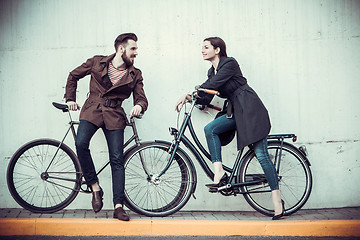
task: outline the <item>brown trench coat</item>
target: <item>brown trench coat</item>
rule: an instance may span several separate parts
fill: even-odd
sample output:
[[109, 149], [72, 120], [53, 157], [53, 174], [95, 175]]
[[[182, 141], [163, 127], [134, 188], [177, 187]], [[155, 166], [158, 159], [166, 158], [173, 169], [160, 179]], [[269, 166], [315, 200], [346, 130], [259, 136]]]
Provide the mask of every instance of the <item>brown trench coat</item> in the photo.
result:
[[90, 84], [89, 95], [82, 108], [79, 119], [82, 120], [86, 120], [100, 127], [104, 126], [109, 130], [113, 130], [124, 129], [126, 126], [126, 114], [121, 105], [124, 100], [130, 97], [131, 93], [133, 93], [133, 97], [134, 105], [140, 105], [142, 108], [142, 112], [147, 111], [148, 103], [143, 87], [143, 80], [141, 71], [133, 66], [129, 67], [127, 74], [118, 82], [113, 86], [108, 75], [108, 65], [115, 55], [115, 54], [108, 56], [96, 56], [87, 60], [86, 62], [72, 71], [71, 71], [67, 80], [65, 96], [66, 101], [76, 101], [76, 92], [78, 80], [88, 75], [91, 75]]

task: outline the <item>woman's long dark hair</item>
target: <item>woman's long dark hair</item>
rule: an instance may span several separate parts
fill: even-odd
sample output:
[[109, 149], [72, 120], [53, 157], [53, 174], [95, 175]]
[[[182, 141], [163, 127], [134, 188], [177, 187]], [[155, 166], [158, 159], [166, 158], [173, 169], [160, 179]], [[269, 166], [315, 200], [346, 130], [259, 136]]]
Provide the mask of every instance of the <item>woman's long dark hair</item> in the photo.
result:
[[219, 47], [220, 49], [220, 51], [219, 56], [222, 57], [227, 57], [226, 49], [226, 45], [224, 41], [219, 37], [210, 37], [203, 40], [205, 41], [209, 41], [214, 48], [215, 49]]

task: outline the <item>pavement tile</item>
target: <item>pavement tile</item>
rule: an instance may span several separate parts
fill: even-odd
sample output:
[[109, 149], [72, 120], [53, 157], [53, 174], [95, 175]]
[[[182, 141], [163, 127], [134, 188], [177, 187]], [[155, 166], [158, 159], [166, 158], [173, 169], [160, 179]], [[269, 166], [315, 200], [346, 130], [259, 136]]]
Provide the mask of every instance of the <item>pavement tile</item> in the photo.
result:
[[40, 214], [39, 218], [64, 218], [64, 214], [63, 212], [59, 212], [59, 213], [44, 214]]
[[[94, 217], [98, 219], [105, 219], [109, 218], [108, 213], [107, 211], [101, 211], [97, 213], [96, 212]], [[113, 217], [112, 214], [111, 217]]]
[[218, 220], [217, 217], [218, 214], [214, 214], [213, 212], [200, 212], [202, 213], [198, 213], [195, 215], [200, 215], [200, 218], [204, 220]]
[[85, 218], [85, 213], [84, 211], [70, 210], [65, 210], [63, 216], [65, 218]]
[[344, 208], [341, 212], [346, 216], [351, 218], [352, 219], [359, 219], [360, 217], [360, 208]]
[[213, 217], [217, 220], [237, 220], [237, 218], [235, 216], [228, 212], [221, 212], [217, 214], [213, 214]]
[[[173, 220], [184, 220], [190, 217], [190, 215], [188, 213], [178, 212], [174, 214], [164, 218], [163, 219], [169, 219], [169, 218]], [[152, 218], [155, 219], [161, 219], [163, 218]]]
[[3, 208], [1, 209], [0, 210], [0, 217], [3, 218], [17, 218], [20, 213], [21, 213], [22, 209], [9, 209]]
[[84, 210], [85, 216], [85, 218], [95, 218], [95, 217], [97, 213], [93, 212], [95, 211], [89, 210]]
[[40, 218], [41, 216], [41, 214], [39, 213], [33, 213], [29, 211], [25, 210], [22, 210], [17, 216], [17, 218]]

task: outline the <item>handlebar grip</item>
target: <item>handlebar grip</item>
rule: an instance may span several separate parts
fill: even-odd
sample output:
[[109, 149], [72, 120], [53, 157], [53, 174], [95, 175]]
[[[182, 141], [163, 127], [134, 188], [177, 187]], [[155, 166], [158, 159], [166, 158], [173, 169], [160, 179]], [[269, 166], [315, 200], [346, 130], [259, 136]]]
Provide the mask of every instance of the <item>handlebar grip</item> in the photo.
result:
[[219, 92], [215, 90], [209, 89], [197, 88], [197, 91], [202, 91], [206, 93], [215, 95], [219, 95]]
[[204, 92], [207, 93], [215, 95], [219, 95], [219, 92], [215, 90], [205, 89], [204, 88]]
[[141, 113], [140, 115], [131, 117], [132, 118], [142, 119], [142, 118], [144, 114]]

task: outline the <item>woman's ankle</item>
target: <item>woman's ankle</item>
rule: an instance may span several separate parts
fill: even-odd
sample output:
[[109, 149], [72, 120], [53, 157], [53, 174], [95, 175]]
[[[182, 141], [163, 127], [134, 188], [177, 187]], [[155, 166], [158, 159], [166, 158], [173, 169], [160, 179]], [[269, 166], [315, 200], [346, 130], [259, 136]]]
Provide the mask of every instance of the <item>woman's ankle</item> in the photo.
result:
[[219, 172], [214, 174], [214, 182], [215, 184], [219, 183], [222, 177], [224, 176], [225, 172], [226, 171], [221, 171]]
[[100, 191], [100, 187], [98, 183], [97, 182], [91, 185], [92, 189], [92, 191]]

